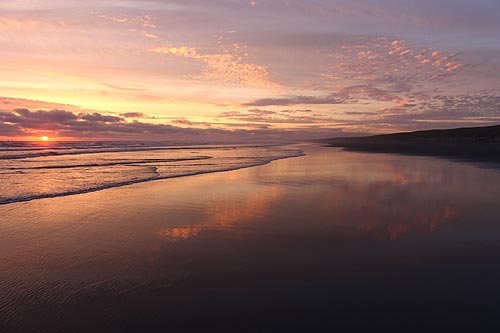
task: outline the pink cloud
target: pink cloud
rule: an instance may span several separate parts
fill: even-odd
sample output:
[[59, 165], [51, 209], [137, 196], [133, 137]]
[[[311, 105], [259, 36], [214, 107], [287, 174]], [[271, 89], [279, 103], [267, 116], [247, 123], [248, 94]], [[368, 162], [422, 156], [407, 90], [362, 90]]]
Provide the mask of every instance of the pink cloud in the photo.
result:
[[393, 40], [383, 37], [367, 38], [361, 43], [343, 45], [339, 52], [332, 54], [331, 58], [335, 59], [335, 64], [330, 67], [325, 77], [335, 77], [345, 81], [361, 84], [369, 82], [374, 83], [386, 84], [400, 80], [404, 80], [408, 82], [423, 82], [446, 77], [456, 72], [463, 67], [456, 54], [444, 55], [441, 51], [418, 48], [404, 40]]
[[243, 57], [229, 53], [199, 53], [196, 49], [191, 47], [182, 46], [180, 47], [162, 47], [151, 49], [152, 52], [165, 55], [171, 55], [191, 59], [205, 63], [206, 67], [204, 71], [199, 75], [195, 77], [206, 80], [215, 81], [224, 84], [242, 85], [252, 87], [278, 89], [280, 85], [271, 80], [269, 69], [265, 66], [244, 62]]

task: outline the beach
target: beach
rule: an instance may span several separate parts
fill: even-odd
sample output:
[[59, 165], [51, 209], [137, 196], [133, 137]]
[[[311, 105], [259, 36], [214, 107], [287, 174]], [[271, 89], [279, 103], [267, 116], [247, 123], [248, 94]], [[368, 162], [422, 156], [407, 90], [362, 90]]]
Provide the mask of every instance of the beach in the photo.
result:
[[488, 330], [500, 324], [499, 290], [500, 227], [499, 223], [500, 174], [495, 170], [429, 157], [363, 153], [311, 144], [300, 146], [306, 156], [275, 160], [268, 164], [236, 170], [145, 182], [87, 193], [0, 205], [0, 314], [0, 331], [5, 332], [222, 331], [243, 332], [359, 330], [376, 327], [406, 331], [442, 328]]

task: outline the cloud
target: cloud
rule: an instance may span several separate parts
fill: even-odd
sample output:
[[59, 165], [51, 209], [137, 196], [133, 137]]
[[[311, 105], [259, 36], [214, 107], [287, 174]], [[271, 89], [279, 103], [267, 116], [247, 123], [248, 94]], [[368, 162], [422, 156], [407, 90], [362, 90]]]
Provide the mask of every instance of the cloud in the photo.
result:
[[136, 92], [137, 91], [142, 91], [146, 90], [142, 88], [130, 87], [125, 87], [114, 84], [109, 83], [105, 82], [100, 82], [98, 83], [104, 86], [117, 90], [126, 91]]
[[[31, 111], [27, 109], [21, 109], [19, 108], [14, 110], [14, 115], [19, 117], [19, 119], [26, 119], [43, 122], [62, 122], [73, 121], [79, 118], [71, 112], [63, 110], [53, 110], [48, 112], [41, 110], [35, 111]], [[89, 114], [84, 116], [90, 116]], [[12, 119], [17, 119], [16, 117]]]
[[[91, 114], [75, 113], [64, 110], [39, 110], [33, 111], [26, 109], [15, 109], [9, 112], [0, 111], [0, 127], [2, 135], [18, 138], [44, 135], [51, 132], [54, 137], [74, 138], [82, 140], [108, 139], [123, 140], [173, 140], [185, 142], [205, 142], [209, 143], [222, 142], [286, 142], [330, 136], [343, 130], [339, 128], [317, 128], [271, 129], [267, 124], [228, 124], [228, 128], [233, 126], [239, 128], [231, 129], [210, 128], [210, 124], [206, 124], [207, 128], [193, 128], [179, 127], [167, 124], [155, 124], [136, 121], [128, 122], [124, 118], [102, 114], [95, 112]], [[192, 124], [192, 122], [179, 119], [173, 123]]]
[[310, 109], [296, 109], [294, 110], [281, 110], [278, 112], [283, 113], [310, 113], [313, 111]]
[[260, 107], [265, 106], [282, 106], [305, 105], [323, 105], [350, 104], [357, 103], [364, 100], [387, 101], [391, 101], [399, 98], [397, 93], [372, 86], [364, 84], [365, 85], [338, 86], [322, 88], [335, 91], [323, 96], [310, 96], [304, 95], [280, 97], [276, 98], [265, 98], [259, 99], [242, 104], [243, 107], [256, 106]]
[[464, 67], [457, 54], [444, 54], [436, 50], [416, 47], [406, 40], [392, 39], [385, 37], [370, 38], [365, 38], [360, 42], [356, 42], [344, 45], [341, 50], [330, 55], [334, 63], [322, 77], [336, 81], [340, 79], [361, 84], [386, 84], [403, 83], [408, 84], [407, 88], [412, 88], [412, 84], [444, 79], [456, 73]]
[[212, 125], [211, 123], [207, 122], [191, 121], [187, 119], [183, 118], [179, 118], [181, 119], [173, 119], [171, 122], [174, 124], [186, 125], [191, 126], [198, 126], [211, 127]]
[[[417, 125], [428, 128], [453, 120], [471, 123], [495, 119], [493, 99], [480, 98], [473, 92], [486, 87], [497, 87], [499, 83], [499, 44], [496, 32], [500, 26], [497, 16], [500, 2], [493, 0], [463, 1], [443, 0], [447, 7], [430, 1], [261, 0], [216, 0], [209, 2], [198, 0], [144, 0], [106, 1], [88, 0], [75, 11], [76, 0], [58, 1], [5, 1], [0, 3], [0, 76], [4, 94], [80, 103], [82, 107], [108, 109], [113, 112], [97, 112], [68, 105], [16, 100], [0, 99], [0, 109], [24, 108], [30, 110], [63, 110], [71, 112], [78, 118], [70, 127], [84, 128], [86, 124], [104, 122], [107, 128], [125, 128], [137, 120], [143, 123], [153, 122], [147, 114], [155, 115], [155, 124], [166, 118], [176, 127], [208, 127], [212, 124], [195, 120], [216, 115], [238, 124], [211, 125], [234, 129], [243, 124], [294, 128], [306, 125], [345, 119], [359, 128], [383, 129], [392, 120], [395, 126]], [[221, 115], [222, 111], [233, 110], [237, 106], [249, 110]], [[17, 125], [5, 122], [1, 130], [6, 133]], [[457, 97], [461, 92], [471, 96], [467, 99]], [[42, 122], [31, 116], [24, 121]], [[201, 103], [207, 103], [203, 111], [198, 111]]]
[[396, 99], [398, 95], [394, 90], [390, 91], [376, 87], [371, 85], [364, 84], [362, 85], [342, 86], [333, 88], [333, 90], [336, 90], [344, 99], [353, 101], [360, 100], [390, 101]]
[[155, 48], [151, 50], [152, 52], [165, 55], [170, 55], [199, 61], [204, 63], [206, 67], [201, 74], [193, 77], [195, 78], [227, 84], [248, 86], [253, 87], [277, 89], [280, 85], [270, 79], [270, 72], [266, 66], [248, 63], [244, 62], [244, 57], [229, 53], [212, 53], [204, 54], [199, 52], [194, 48], [183, 46], [181, 47], [165, 47]]
[[312, 104], [310, 105], [331, 104], [343, 104], [348, 102], [343, 97], [336, 93], [333, 93], [326, 96], [306, 96], [302, 95], [296, 96], [292, 96], [280, 98], [265, 98], [259, 99], [249, 102], [243, 104], [243, 106], [271, 106], [275, 105], [280, 106], [301, 105]]
[[105, 115], [95, 112], [96, 113], [88, 114], [81, 114], [79, 115], [79, 119], [85, 120], [93, 122], [108, 123], [117, 123], [122, 122], [125, 120], [123, 118], [114, 116]]
[[277, 113], [277, 112], [269, 110], [257, 109], [251, 109], [247, 110], [247, 112], [255, 115], [273, 115]]
[[98, 17], [109, 20], [112, 22], [122, 24], [130, 24], [137, 25], [137, 24], [145, 28], [153, 28], [153, 29], [157, 28], [156, 23], [154, 22], [158, 20], [149, 15], [137, 16], [124, 15], [118, 16], [111, 16], [100, 14], [102, 15], [98, 15]]
[[157, 29], [156, 21], [159, 19], [153, 17], [149, 15], [138, 15], [134, 16], [126, 15], [117, 16], [101, 14], [96, 14], [99, 18], [110, 21], [116, 24], [120, 24], [125, 25], [129, 27], [129, 31], [134, 32], [138, 32], [143, 36], [154, 41], [160, 40], [160, 38], [155, 32]]
[[389, 129], [389, 131], [400, 130], [415, 130], [425, 128], [446, 128], [464, 126], [471, 126], [492, 125], [500, 123], [500, 94], [496, 91], [484, 91], [475, 93], [452, 95], [438, 95], [423, 97], [415, 100], [411, 103], [405, 100], [395, 101], [393, 106], [374, 112], [345, 112], [344, 114], [352, 116], [362, 116], [365, 118], [359, 119], [350, 119], [344, 124], [355, 127], [364, 126], [379, 131], [385, 129]]
[[377, 112], [370, 112], [352, 111], [347, 111], [343, 113], [346, 115], [352, 115], [357, 116], [361, 115], [366, 116], [371, 116], [376, 115], [379, 113]]
[[124, 113], [122, 113], [119, 115], [125, 118], [151, 118], [148, 115], [140, 112], [128, 112]]
[[272, 127], [268, 124], [256, 123], [245, 123], [215, 122], [211, 123], [209, 122], [205, 122], [193, 121], [183, 118], [179, 118], [181, 119], [176, 119], [172, 120], [172, 124], [177, 124], [190, 126], [194, 126], [210, 128], [226, 129], [230, 128], [247, 129], [269, 129]]
[[[442, 33], [454, 32], [467, 33], [491, 33], [498, 30], [500, 26], [497, 19], [500, 8], [497, 1], [493, 0], [460, 1], [454, 0], [428, 1], [360, 0], [356, 1], [334, 0], [317, 0], [313, 1], [293, 0], [262, 0], [258, 1], [236, 0], [212, 0], [210, 4], [211, 10], [206, 10], [204, 0], [175, 0], [167, 2], [169, 6], [173, 3], [185, 6], [186, 9], [196, 11], [202, 8], [213, 24], [218, 20], [228, 19], [223, 15], [228, 12], [240, 22], [249, 16], [248, 10], [249, 2], [252, 7], [251, 14], [258, 15], [260, 20], [266, 19], [281, 26], [286, 23], [291, 24], [295, 23], [300, 29], [306, 29], [311, 26], [329, 27], [336, 30], [344, 30], [356, 33], [363, 31], [369, 31], [375, 34], [397, 32]], [[156, 3], [165, 3], [160, 0], [155, 0]]]
[[67, 104], [48, 102], [36, 100], [6, 97], [0, 96], [0, 112], [2, 109], [2, 105], [7, 106], [9, 110], [12, 107], [20, 108], [35, 109], [47, 110], [52, 109], [63, 109], [69, 111], [86, 111], [78, 106]]
[[233, 120], [251, 122], [273, 124], [302, 124], [325, 123], [342, 123], [343, 121], [335, 118], [327, 117], [314, 114], [310, 115], [309, 116], [307, 111], [305, 116], [302, 112], [294, 113], [296, 112], [287, 112], [290, 110], [285, 110], [285, 112], [277, 112], [269, 110], [257, 109], [250, 109], [252, 110], [240, 111], [229, 111], [221, 113], [218, 117], [223, 118], [227, 118]]

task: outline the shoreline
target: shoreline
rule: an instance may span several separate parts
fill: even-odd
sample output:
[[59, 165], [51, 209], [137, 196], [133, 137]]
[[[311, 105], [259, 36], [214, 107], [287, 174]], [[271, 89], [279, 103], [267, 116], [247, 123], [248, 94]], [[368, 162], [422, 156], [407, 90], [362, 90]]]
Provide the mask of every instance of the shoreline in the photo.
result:
[[103, 186], [58, 193], [38, 195], [38, 196], [24, 197], [10, 198], [5, 200], [0, 198], [0, 206], [37, 200], [64, 197], [102, 191], [115, 188], [119, 188], [137, 184], [146, 183], [159, 180], [165, 180], [207, 174], [227, 172], [266, 165], [275, 161], [285, 159], [300, 157], [306, 155], [304, 151], [302, 150], [295, 155], [273, 158], [260, 163], [219, 170], [210, 170], [200, 171], [178, 175], [163, 176], [158, 176], [135, 180], [116, 183]]

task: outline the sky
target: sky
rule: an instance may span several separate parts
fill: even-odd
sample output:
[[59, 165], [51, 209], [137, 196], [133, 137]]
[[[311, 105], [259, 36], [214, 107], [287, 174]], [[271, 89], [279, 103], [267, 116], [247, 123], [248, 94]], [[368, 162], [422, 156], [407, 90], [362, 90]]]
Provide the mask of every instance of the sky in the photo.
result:
[[63, 140], [155, 140], [205, 142], [293, 141], [305, 139], [387, 133], [401, 131], [500, 124], [500, 0], [301, 0], [0, 0], [0, 140], [32, 140], [43, 136]]

